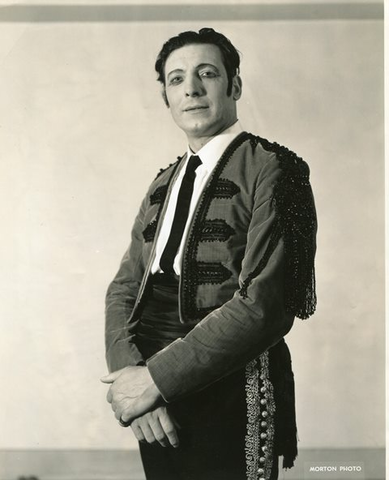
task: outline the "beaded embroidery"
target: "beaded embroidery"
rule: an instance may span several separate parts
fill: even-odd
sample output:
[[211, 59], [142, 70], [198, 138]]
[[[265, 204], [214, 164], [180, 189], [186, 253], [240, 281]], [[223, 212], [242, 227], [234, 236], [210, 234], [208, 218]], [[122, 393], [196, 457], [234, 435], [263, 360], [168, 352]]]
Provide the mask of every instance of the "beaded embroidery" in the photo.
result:
[[265, 150], [276, 153], [282, 172], [281, 177], [274, 186], [272, 200], [276, 213], [276, 223], [270, 238], [270, 242], [265, 254], [257, 266], [244, 282], [240, 292], [243, 297], [247, 297], [247, 290], [253, 278], [259, 274], [265, 266], [280, 237], [283, 236], [286, 262], [285, 271], [285, 305], [287, 311], [302, 319], [306, 319], [313, 314], [316, 308], [316, 303], [314, 259], [316, 249], [315, 236], [317, 224], [314, 201], [309, 179], [309, 167], [303, 160], [290, 150], [276, 143], [272, 143], [265, 139], [249, 134], [250, 142], [254, 151], [259, 142]]
[[212, 220], [205, 220], [205, 221], [200, 234], [200, 241], [206, 242], [219, 241], [223, 242], [228, 240], [235, 232], [234, 228], [227, 224], [226, 220], [220, 219], [216, 219]]
[[273, 387], [270, 381], [269, 366], [269, 355], [266, 351], [257, 359], [247, 364], [246, 369], [246, 393], [247, 415], [247, 432], [245, 440], [246, 464], [246, 468], [247, 480], [268, 480], [270, 477], [273, 463], [274, 437], [275, 432], [274, 425], [275, 405]]
[[194, 265], [193, 269], [195, 277], [195, 281], [197, 285], [202, 284], [220, 284], [227, 280], [233, 273], [220, 263], [198, 262]]
[[235, 195], [240, 192], [240, 187], [230, 180], [226, 179], [220, 178], [217, 182], [214, 193], [214, 198], [225, 199], [230, 199]]
[[168, 187], [167, 185], [163, 185], [159, 187], [150, 195], [150, 204], [152, 205], [159, 204], [163, 203], [166, 197]]
[[153, 221], [149, 223], [143, 231], [142, 234], [146, 243], [151, 242], [154, 240], [155, 235], [159, 218], [160, 214], [160, 210], [159, 210], [156, 217]]

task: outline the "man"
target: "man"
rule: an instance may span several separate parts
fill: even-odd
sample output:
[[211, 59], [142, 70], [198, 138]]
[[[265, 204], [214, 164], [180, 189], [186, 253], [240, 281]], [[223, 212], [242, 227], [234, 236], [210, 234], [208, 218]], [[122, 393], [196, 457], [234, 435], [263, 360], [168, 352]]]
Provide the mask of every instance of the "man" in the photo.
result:
[[295, 315], [305, 319], [314, 312], [316, 302], [314, 276], [316, 217], [307, 164], [288, 149], [243, 131], [237, 120], [237, 104], [242, 92], [238, 53], [227, 38], [211, 29], [205, 28], [197, 32], [184, 32], [166, 42], [157, 58], [156, 69], [163, 87], [163, 96], [175, 122], [186, 134], [188, 143], [187, 153], [157, 176], [143, 202], [132, 232], [132, 242], [107, 293], [106, 322], [107, 360], [110, 372], [102, 381], [111, 385], [107, 397], [121, 426], [131, 425], [139, 442], [147, 480], [211, 480], [278, 479], [278, 456], [284, 456], [283, 467], [291, 467], [297, 454], [293, 377], [289, 353], [283, 338], [291, 328]]

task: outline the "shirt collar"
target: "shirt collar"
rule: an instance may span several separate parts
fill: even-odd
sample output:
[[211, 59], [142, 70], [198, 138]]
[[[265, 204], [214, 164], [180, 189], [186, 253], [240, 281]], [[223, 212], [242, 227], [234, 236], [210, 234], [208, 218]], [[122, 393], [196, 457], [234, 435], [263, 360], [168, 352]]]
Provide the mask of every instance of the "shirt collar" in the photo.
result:
[[[218, 161], [225, 150], [228, 146], [243, 130], [241, 125], [239, 121], [236, 121], [232, 126], [226, 129], [221, 133], [213, 138], [207, 143], [196, 153], [200, 158], [204, 167], [205, 167], [207, 171], [212, 171]], [[187, 158], [194, 154], [188, 144], [187, 153]]]

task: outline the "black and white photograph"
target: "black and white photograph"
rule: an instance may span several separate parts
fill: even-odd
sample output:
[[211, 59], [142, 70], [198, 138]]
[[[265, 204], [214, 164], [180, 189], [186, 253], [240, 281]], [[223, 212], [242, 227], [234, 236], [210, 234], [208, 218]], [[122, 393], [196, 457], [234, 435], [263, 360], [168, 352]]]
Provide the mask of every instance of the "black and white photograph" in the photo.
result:
[[385, 480], [385, 242], [384, 1], [206, 0], [57, 0], [14, 2], [0, 0], [0, 182], [2, 231], [1, 336], [0, 480]]

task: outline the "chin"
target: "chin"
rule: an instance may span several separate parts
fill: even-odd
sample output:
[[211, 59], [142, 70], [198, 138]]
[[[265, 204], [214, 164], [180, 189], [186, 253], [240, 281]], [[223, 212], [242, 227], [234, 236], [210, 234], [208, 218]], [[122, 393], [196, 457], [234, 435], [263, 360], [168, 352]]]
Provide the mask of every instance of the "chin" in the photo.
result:
[[209, 125], [192, 125], [186, 129], [186, 133], [191, 136], [200, 138], [201, 137], [206, 137], [215, 135], [218, 130], [218, 129]]

